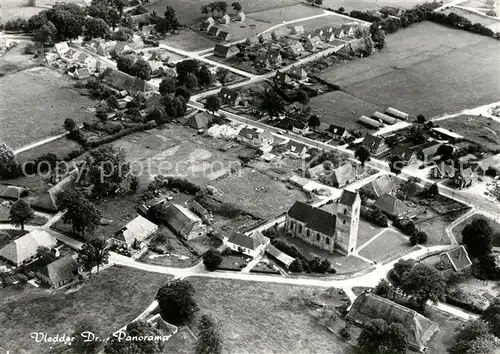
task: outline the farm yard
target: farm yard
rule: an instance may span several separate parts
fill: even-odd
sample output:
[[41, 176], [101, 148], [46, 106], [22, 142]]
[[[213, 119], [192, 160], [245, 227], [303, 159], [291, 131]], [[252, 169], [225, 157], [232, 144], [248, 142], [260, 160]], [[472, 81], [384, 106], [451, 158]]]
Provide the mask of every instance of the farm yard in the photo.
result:
[[[189, 278], [189, 282], [194, 286], [196, 292], [195, 299], [200, 309], [201, 314], [208, 313], [220, 320], [223, 337], [222, 353], [226, 354], [235, 353], [241, 354], [254, 353], [301, 353], [306, 352], [340, 354], [349, 353], [352, 346], [338, 336], [330, 332], [320, 324], [320, 313], [312, 303], [328, 304], [333, 307], [343, 304], [346, 298], [333, 288], [326, 289], [268, 283], [247, 282], [234, 280], [199, 278]], [[334, 321], [343, 324], [342, 318], [338, 317]], [[177, 349], [170, 348], [172, 353], [177, 353]], [[359, 331], [353, 328], [353, 336]]]
[[467, 139], [480, 145], [490, 150], [495, 151], [497, 150], [500, 143], [500, 123], [487, 117], [477, 116], [462, 115], [460, 116], [454, 117], [447, 119], [440, 120], [436, 123], [440, 126], [462, 135]]
[[[385, 50], [365, 59], [342, 63], [318, 75], [323, 79], [339, 86], [343, 91], [371, 104], [384, 107], [393, 106], [412, 115], [423, 114], [428, 117], [437, 116], [494, 102], [500, 95], [498, 80], [500, 69], [498, 65], [498, 42], [493, 39], [428, 22], [423, 22], [387, 36]], [[357, 111], [358, 106], [354, 105], [351, 110]]]
[[29, 69], [9, 75], [0, 78], [0, 85], [3, 99], [0, 109], [0, 140], [15, 149], [53, 135], [59, 134], [64, 131], [63, 124], [64, 118], [72, 117], [78, 124], [93, 117], [93, 112], [89, 109], [93, 102], [88, 98], [83, 96], [71, 87], [72, 83], [68, 77], [53, 70], [42, 67]]
[[293, 187], [272, 179], [259, 171], [245, 168], [230, 175], [211, 184], [221, 193], [215, 197], [223, 202], [227, 202], [238, 206], [243, 210], [250, 214], [263, 219], [271, 219], [285, 213], [293, 204], [296, 200], [307, 201], [308, 199], [307, 195], [300, 190]]
[[55, 343], [37, 343], [30, 338], [30, 334], [35, 331], [44, 332], [51, 336], [58, 334], [71, 335], [79, 321], [90, 317], [97, 331], [102, 336], [117, 330], [139, 315], [153, 300], [159, 288], [173, 278], [169, 276], [146, 272], [130, 268], [111, 267], [76, 285], [55, 291], [41, 288], [35, 288], [30, 285], [23, 289], [18, 289], [11, 287], [0, 289], [0, 322], [3, 329], [0, 335], [0, 343], [15, 352], [41, 353]]

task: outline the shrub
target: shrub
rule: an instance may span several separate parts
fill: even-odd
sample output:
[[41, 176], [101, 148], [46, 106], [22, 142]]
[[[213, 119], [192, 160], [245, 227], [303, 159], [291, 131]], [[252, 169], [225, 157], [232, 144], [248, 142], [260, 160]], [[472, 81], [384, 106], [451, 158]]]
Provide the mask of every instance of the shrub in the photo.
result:
[[223, 260], [221, 254], [218, 250], [212, 248], [207, 251], [203, 256], [203, 262], [207, 270], [213, 271], [214, 270], [221, 264]]
[[342, 328], [340, 332], [341, 337], [345, 340], [347, 341], [351, 339], [352, 337], [350, 330], [351, 330], [351, 326], [349, 322], [347, 323], [346, 323], [345, 327]]
[[362, 207], [360, 211], [360, 216], [382, 227], [387, 227], [388, 225], [388, 219], [386, 215], [378, 209], [374, 208], [370, 209], [363, 207]]

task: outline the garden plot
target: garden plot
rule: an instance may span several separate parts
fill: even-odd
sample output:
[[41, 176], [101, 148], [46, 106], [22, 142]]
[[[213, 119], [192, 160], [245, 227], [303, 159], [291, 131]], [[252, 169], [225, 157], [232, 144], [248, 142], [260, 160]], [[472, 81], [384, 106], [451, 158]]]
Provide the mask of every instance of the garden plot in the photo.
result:
[[70, 117], [79, 124], [93, 117], [93, 113], [90, 109], [93, 103], [89, 98], [83, 96], [76, 90], [72, 88], [73, 82], [66, 76], [53, 70], [42, 67], [36, 67], [5, 76], [0, 78], [0, 99], [3, 103], [0, 107], [0, 142], [4, 142], [15, 149], [60, 133], [64, 131], [63, 125], [64, 119]]

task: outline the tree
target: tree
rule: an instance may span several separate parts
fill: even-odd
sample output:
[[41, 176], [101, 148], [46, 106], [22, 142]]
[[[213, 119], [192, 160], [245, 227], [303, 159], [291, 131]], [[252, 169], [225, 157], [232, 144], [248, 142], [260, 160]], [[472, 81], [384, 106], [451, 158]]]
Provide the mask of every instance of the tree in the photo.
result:
[[[113, 8], [109, 8], [107, 13], [107, 17], [109, 25], [111, 26], [114, 31], [116, 27], [116, 26], [120, 21], [121, 17], [120, 13], [115, 9]], [[118, 36], [123, 36], [125, 32], [121, 32], [119, 31], [114, 33], [114, 37], [118, 40], [123, 40]]]
[[352, 338], [351, 329], [351, 325], [348, 321], [345, 326], [341, 329], [340, 334], [343, 339], [347, 341], [348, 341]]
[[358, 339], [358, 346], [362, 353], [379, 354], [405, 354], [409, 345], [409, 337], [408, 333], [403, 325], [396, 322], [389, 324], [382, 319], [375, 319], [367, 323], [367, 324], [361, 333]]
[[218, 69], [217, 67], [216, 76], [217, 80], [223, 85], [224, 85], [227, 79], [229, 74], [229, 70], [227, 68], [219, 67]]
[[390, 157], [389, 166], [391, 172], [397, 175], [401, 173], [404, 166], [404, 164], [402, 160], [401, 162], [401, 157], [396, 155], [394, 155]]
[[19, 173], [20, 169], [20, 166], [16, 159], [13, 149], [4, 143], [0, 144], [0, 178], [7, 178], [12, 177]]
[[222, 351], [222, 338], [219, 327], [216, 321], [211, 317], [207, 315], [202, 315], [199, 324], [199, 333], [195, 349], [195, 354], [220, 354]]
[[345, 13], [345, 9], [342, 7], [341, 7], [336, 11], [340, 14], [341, 14]]
[[213, 271], [214, 270], [221, 264], [223, 260], [221, 255], [219, 251], [213, 248], [210, 248], [203, 256], [203, 262], [207, 270]]
[[210, 85], [212, 84], [214, 80], [213, 75], [207, 66], [208, 65], [202, 65], [196, 74], [197, 79], [200, 86], [205, 86]]
[[82, 265], [85, 270], [89, 271], [89, 276], [93, 268], [97, 266], [97, 273], [99, 273], [99, 266], [102, 264], [107, 264], [109, 256], [109, 248], [107, 248], [106, 240], [95, 238], [84, 244], [78, 252], [78, 256], [77, 261]]
[[234, 11], [239, 12], [242, 10], [242, 5], [238, 2], [234, 2], [231, 4], [231, 8], [232, 7]]
[[280, 115], [281, 114], [285, 111], [285, 105], [283, 101], [277, 94], [273, 93], [267, 93], [262, 103], [262, 107], [261, 108], [268, 113], [271, 117], [275, 117]]
[[64, 223], [72, 225], [72, 230], [73, 234], [81, 233], [84, 238], [85, 236], [85, 231], [92, 231], [99, 225], [101, 217], [100, 213], [90, 201], [79, 191], [75, 189], [68, 189], [60, 194], [57, 198], [56, 203], [60, 211], [66, 209], [66, 213], [62, 217]]
[[50, 20], [56, 27], [59, 39], [64, 40], [68, 39], [71, 43], [71, 40], [76, 38], [82, 34], [84, 22], [84, 16], [80, 17], [67, 10], [59, 10], [54, 7], [53, 12], [49, 18]]
[[67, 131], [71, 132], [72, 131], [76, 128], [77, 128], [76, 122], [71, 118], [66, 118], [64, 122], [64, 127]]
[[[186, 88], [192, 91], [198, 88], [199, 84], [198, 80], [195, 74], [190, 72], [189, 72], [185, 74], [182, 80]], [[178, 78], [178, 82], [182, 82], [179, 80], [179, 76]]]
[[219, 97], [215, 95], [210, 95], [212, 96], [208, 96], [204, 105], [204, 106], [207, 110], [208, 111], [212, 113], [212, 114], [216, 112], [220, 109], [221, 105], [221, 101]]
[[311, 115], [309, 118], [308, 123], [309, 126], [313, 128], [314, 132], [315, 131], [317, 130], [315, 129], [321, 125], [321, 122], [319, 116], [315, 115]]
[[409, 179], [403, 183], [400, 187], [399, 190], [402, 194], [403, 195], [405, 200], [409, 198], [412, 198], [416, 194], [418, 190], [418, 186], [416, 182], [410, 179]]
[[370, 157], [371, 155], [369, 151], [366, 147], [362, 146], [358, 148], [355, 153], [355, 157], [360, 161], [362, 167], [363, 165], [364, 167], [365, 162], [370, 161]]
[[89, 40], [95, 38], [106, 38], [110, 32], [110, 28], [108, 24], [104, 20], [100, 18], [93, 18], [91, 17], [86, 19], [84, 36], [85, 35], [85, 40]]
[[304, 111], [306, 106], [308, 105], [310, 100], [309, 97], [305, 91], [301, 90], [300, 89], [297, 93], [296, 99], [302, 106], [302, 111]]
[[491, 332], [496, 336], [500, 338], [500, 297], [496, 296], [493, 300], [488, 307], [481, 316], [481, 320], [485, 321], [490, 327]]
[[375, 294], [385, 298], [388, 298], [392, 291], [392, 287], [388, 281], [384, 279], [382, 279], [377, 285], [374, 290], [374, 292]]
[[125, 179], [130, 169], [130, 165], [126, 160], [126, 156], [124, 150], [110, 145], [106, 145], [90, 151], [90, 155], [87, 159], [86, 164], [88, 171], [87, 175], [90, 183], [94, 185], [92, 191], [95, 195], [102, 196], [111, 194], [115, 194], [123, 180]]
[[222, 14], [226, 14], [228, 6], [228, 4], [224, 1], [220, 1], [216, 4], [218, 4], [218, 9]]
[[134, 59], [130, 56], [126, 55], [128, 56], [121, 56], [116, 59], [117, 65], [117, 69], [126, 73], [132, 74], [134, 62]]
[[403, 276], [400, 286], [404, 293], [416, 300], [419, 305], [424, 306], [427, 302], [429, 300], [436, 302], [444, 296], [446, 285], [443, 275], [435, 268], [422, 263], [417, 264]]
[[85, 332], [98, 333], [96, 328], [88, 317], [78, 322], [72, 335], [74, 339], [71, 343], [71, 346], [73, 350], [73, 353], [80, 354], [90, 354], [94, 353], [97, 348], [98, 342], [94, 340], [86, 340]]
[[165, 26], [167, 29], [167, 31], [169, 31], [173, 34], [175, 34], [175, 31], [179, 28], [180, 24], [177, 18], [175, 9], [171, 6], [167, 6], [164, 14], [164, 18]]
[[163, 95], [174, 93], [176, 89], [176, 82], [174, 78], [166, 77], [161, 80], [159, 87], [159, 92]]
[[139, 59], [133, 64], [132, 69], [132, 75], [147, 81], [151, 79], [151, 77], [152, 69], [150, 65], [146, 60], [142, 59]]
[[397, 285], [401, 284], [401, 283], [403, 279], [410, 270], [414, 267], [415, 263], [412, 259], [406, 260], [402, 259], [395, 263], [393, 268], [390, 273], [391, 280]]
[[466, 247], [469, 254], [474, 257], [479, 257], [486, 254], [490, 253], [492, 248], [492, 240], [493, 232], [487, 220], [483, 218], [475, 218], [470, 224], [466, 225], [462, 232], [462, 242]]
[[455, 336], [456, 344], [447, 351], [451, 354], [493, 354], [496, 346], [494, 343], [494, 337], [490, 332], [490, 328], [486, 322], [479, 320], [474, 320], [468, 322], [464, 328]]
[[[122, 335], [126, 338], [118, 338], [114, 337], [108, 341], [104, 349], [104, 354], [160, 354], [163, 350], [164, 342], [161, 340], [151, 340], [151, 338], [160, 337], [164, 334], [147, 322], [139, 320], [129, 323]], [[126, 340], [127, 337], [145, 338], [147, 340]]]
[[180, 96], [182, 97], [187, 101], [185, 102], [189, 101], [189, 100], [191, 96], [191, 92], [184, 86], [178, 86], [175, 91], [175, 96]]
[[52, 22], [48, 21], [40, 27], [33, 31], [33, 40], [43, 45], [47, 44], [50, 45], [56, 41], [57, 37], [57, 30], [55, 26]]
[[317, 6], [321, 6], [323, 4], [323, 0], [313, 0], [313, 4]]
[[24, 199], [20, 199], [15, 202], [11, 208], [9, 215], [9, 222], [17, 227], [20, 226], [23, 232], [25, 224], [34, 218], [34, 212], [28, 203]]
[[194, 300], [194, 295], [195, 291], [192, 285], [187, 280], [175, 280], [168, 283], [159, 290], [156, 297], [159, 305], [161, 315], [163, 319], [176, 325], [182, 325], [193, 319], [194, 312], [198, 310], [198, 308]]
[[439, 188], [437, 184], [438, 183], [433, 183], [429, 188], [428, 192], [429, 196], [435, 196], [439, 195]]
[[137, 176], [133, 175], [130, 178], [130, 183], [129, 188], [132, 193], [136, 193], [139, 187], [139, 179]]
[[210, 13], [210, 9], [208, 5], [202, 5], [200, 9], [202, 14], [204, 14], [207, 18], [208, 16], [209, 11]]
[[426, 119], [424, 115], [422, 114], [418, 114], [416, 118], [417, 118], [417, 123], [422, 124], [426, 123]]

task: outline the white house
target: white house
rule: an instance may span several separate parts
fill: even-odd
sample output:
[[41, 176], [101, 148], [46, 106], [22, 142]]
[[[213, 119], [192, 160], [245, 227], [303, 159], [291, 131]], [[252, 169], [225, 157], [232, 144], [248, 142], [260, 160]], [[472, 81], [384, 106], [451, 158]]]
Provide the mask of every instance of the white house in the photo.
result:
[[228, 248], [234, 251], [239, 252], [254, 258], [265, 249], [266, 245], [270, 242], [269, 238], [265, 237], [258, 230], [252, 234], [248, 236], [237, 232], [233, 232], [230, 237], [226, 244]]
[[116, 232], [112, 237], [112, 243], [128, 249], [132, 248], [134, 244], [143, 242], [155, 232], [158, 230], [158, 226], [147, 219], [141, 216], [137, 216], [137, 217], [124, 226], [124, 227]]

